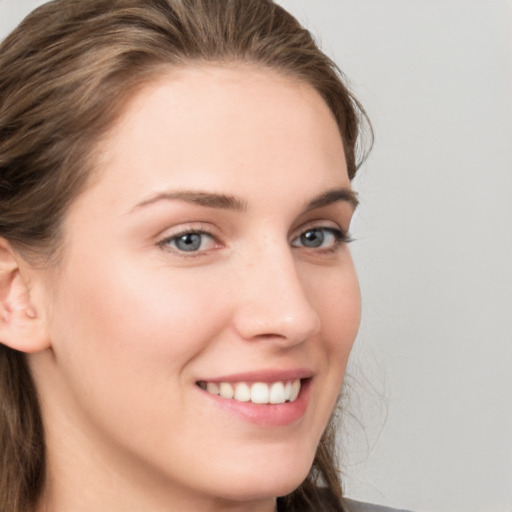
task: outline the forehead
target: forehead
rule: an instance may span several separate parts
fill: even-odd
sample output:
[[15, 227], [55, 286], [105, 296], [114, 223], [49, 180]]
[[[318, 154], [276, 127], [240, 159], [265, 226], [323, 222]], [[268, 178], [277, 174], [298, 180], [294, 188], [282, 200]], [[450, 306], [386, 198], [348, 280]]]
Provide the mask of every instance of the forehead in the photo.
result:
[[159, 187], [162, 180], [183, 188], [193, 188], [199, 179], [205, 187], [216, 188], [228, 186], [241, 189], [272, 177], [272, 186], [286, 186], [297, 173], [308, 171], [311, 179], [323, 188], [348, 183], [343, 147], [335, 119], [325, 102], [311, 86], [269, 70], [246, 66], [232, 66], [228, 67], [210, 66], [173, 70], [138, 91], [108, 135], [99, 146], [97, 166], [104, 178], [116, 181], [119, 188], [127, 177], [138, 182], [141, 188]]

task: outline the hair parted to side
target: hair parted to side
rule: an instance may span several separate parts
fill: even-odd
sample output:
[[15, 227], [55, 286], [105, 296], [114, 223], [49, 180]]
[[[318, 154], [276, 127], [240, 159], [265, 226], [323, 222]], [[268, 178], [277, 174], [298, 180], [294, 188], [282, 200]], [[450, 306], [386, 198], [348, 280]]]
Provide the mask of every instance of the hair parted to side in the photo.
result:
[[[267, 68], [310, 84], [322, 95], [336, 119], [344, 145], [349, 177], [353, 178], [365, 154], [360, 143], [365, 125], [371, 138], [371, 128], [359, 103], [346, 87], [344, 77], [332, 61], [320, 51], [310, 34], [290, 14], [270, 0], [54, 0], [34, 10], [0, 46], [0, 235], [26, 258], [47, 266], [57, 259], [61, 240], [61, 224], [68, 206], [86, 186], [94, 168], [95, 147], [122, 114], [123, 108], [138, 89], [172, 68], [203, 64], [246, 63]], [[45, 459], [44, 433], [35, 389], [24, 356], [0, 343], [0, 512], [31, 512], [36, 505], [44, 479]], [[341, 489], [335, 465], [333, 436], [328, 429], [322, 438], [310, 476], [294, 493], [279, 500], [287, 511], [324, 510], [341, 510]], [[331, 505], [318, 493], [317, 478], [329, 488]]]

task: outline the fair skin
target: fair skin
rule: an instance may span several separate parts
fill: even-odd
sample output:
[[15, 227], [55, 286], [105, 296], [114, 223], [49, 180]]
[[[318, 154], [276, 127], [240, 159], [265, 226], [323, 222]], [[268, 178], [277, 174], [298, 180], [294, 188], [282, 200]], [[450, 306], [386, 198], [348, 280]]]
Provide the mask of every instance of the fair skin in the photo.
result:
[[[95, 154], [97, 174], [91, 186], [75, 200], [65, 218], [63, 256], [55, 270], [20, 266], [30, 297], [30, 319], [39, 319], [41, 347], [31, 347], [30, 364], [41, 398], [48, 448], [48, 472], [40, 511], [214, 511], [223, 510], [265, 512], [274, 511], [275, 497], [292, 492], [306, 476], [336, 400], [360, 318], [359, 288], [348, 247], [344, 240], [355, 207], [337, 126], [325, 102], [310, 86], [249, 66], [202, 67], [175, 70], [139, 91]], [[297, 400], [274, 404], [255, 404], [213, 394], [204, 387], [261, 383], [265, 389], [298, 381], [302, 384]]]

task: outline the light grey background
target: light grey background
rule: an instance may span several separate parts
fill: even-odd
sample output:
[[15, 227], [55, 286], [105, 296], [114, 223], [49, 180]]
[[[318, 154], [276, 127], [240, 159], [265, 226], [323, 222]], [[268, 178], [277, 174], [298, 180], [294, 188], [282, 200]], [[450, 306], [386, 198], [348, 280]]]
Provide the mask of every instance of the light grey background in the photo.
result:
[[[318, 36], [324, 49], [341, 65], [373, 121], [377, 145], [355, 184], [362, 201], [352, 230], [358, 241], [352, 244], [363, 291], [363, 322], [350, 365], [343, 428], [340, 433], [342, 469], [346, 492], [350, 497], [426, 512], [512, 512], [512, 128], [512, 2], [505, 0], [279, 0]], [[0, 38], [27, 12], [42, 1], [32, 0], [0, 0]]]

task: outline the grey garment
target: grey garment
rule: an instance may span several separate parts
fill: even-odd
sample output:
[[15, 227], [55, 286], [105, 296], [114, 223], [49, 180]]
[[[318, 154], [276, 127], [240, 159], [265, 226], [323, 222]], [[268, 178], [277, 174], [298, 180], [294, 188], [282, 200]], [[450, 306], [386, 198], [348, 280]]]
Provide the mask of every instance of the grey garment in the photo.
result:
[[344, 498], [344, 504], [348, 507], [347, 512], [411, 512], [403, 509], [398, 509], [377, 505], [360, 502]]

